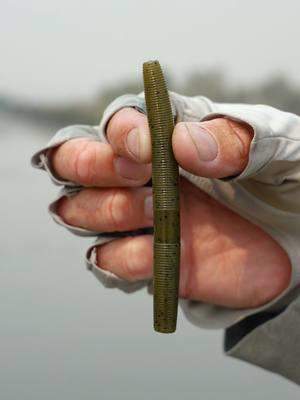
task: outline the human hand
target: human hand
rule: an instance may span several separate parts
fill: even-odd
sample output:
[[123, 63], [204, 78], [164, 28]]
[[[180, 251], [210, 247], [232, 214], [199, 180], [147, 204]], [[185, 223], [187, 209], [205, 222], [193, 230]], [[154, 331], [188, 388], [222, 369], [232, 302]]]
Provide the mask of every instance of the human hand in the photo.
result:
[[[181, 239], [182, 243], [181, 260], [180, 296], [235, 308], [248, 308], [265, 304], [283, 291], [289, 285], [291, 270], [289, 258], [277, 242], [257, 226], [222, 205], [185, 179], [181, 177]], [[123, 231], [152, 226], [151, 189], [143, 186], [151, 178], [151, 146], [146, 116], [132, 109], [123, 109], [113, 116], [107, 128], [108, 144], [84, 139], [73, 139], [59, 146], [52, 154], [52, 165], [57, 175], [87, 187], [73, 198], [64, 198], [58, 203], [57, 212], [68, 224], [100, 232]], [[238, 174], [246, 167], [252, 135], [251, 127], [224, 118], [198, 123], [180, 123], [176, 125], [173, 136], [173, 148], [176, 159], [182, 168], [196, 175], [212, 178], [219, 178]], [[121, 277], [130, 281], [150, 278], [152, 274], [152, 235], [144, 235], [118, 239], [99, 247], [97, 251], [97, 264]], [[198, 126], [208, 129], [212, 135], [205, 132], [195, 133], [192, 141], [186, 131]], [[202, 144], [195, 148], [195, 137], [202, 138]]]

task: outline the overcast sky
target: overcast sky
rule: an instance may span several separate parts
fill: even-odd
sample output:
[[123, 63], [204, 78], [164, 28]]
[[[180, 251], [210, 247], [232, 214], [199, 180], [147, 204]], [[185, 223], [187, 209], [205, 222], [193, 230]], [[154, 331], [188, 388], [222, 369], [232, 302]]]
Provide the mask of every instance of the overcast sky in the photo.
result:
[[278, 3], [268, 0], [234, 0], [220, 1], [187, 0], [183, 1], [139, 0], [46, 0], [0, 0], [0, 93], [13, 94], [37, 101], [59, 101], [89, 98], [94, 93], [105, 87], [129, 78], [136, 79], [141, 78], [141, 64], [148, 59], [159, 59], [174, 77], [180, 79], [192, 70], [220, 67], [225, 71], [228, 77], [237, 83], [243, 82], [250, 83], [278, 73], [285, 73], [290, 79], [299, 82], [300, 56], [298, 41], [300, 34], [300, 0], [287, 0]]

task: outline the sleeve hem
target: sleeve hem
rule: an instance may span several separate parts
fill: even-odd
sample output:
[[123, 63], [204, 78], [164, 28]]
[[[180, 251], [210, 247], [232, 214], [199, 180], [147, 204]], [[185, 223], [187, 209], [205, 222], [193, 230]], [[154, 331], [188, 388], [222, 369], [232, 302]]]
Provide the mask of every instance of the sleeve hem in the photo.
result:
[[300, 368], [299, 319], [299, 297], [287, 307], [279, 313], [256, 314], [226, 330], [225, 335], [224, 349], [227, 355], [250, 363], [280, 375], [300, 385]]

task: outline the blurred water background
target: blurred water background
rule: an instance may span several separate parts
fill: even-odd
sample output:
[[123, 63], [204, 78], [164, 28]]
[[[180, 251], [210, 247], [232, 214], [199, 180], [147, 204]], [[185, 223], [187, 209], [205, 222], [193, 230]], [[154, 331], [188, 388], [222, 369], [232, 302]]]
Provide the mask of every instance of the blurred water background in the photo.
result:
[[[203, 23], [206, 29], [194, 25], [195, 34], [201, 32], [208, 48], [214, 46], [223, 50], [227, 40], [239, 30], [240, 41], [227, 49], [228, 58], [212, 59], [211, 63], [197, 65], [190, 52], [190, 67], [188, 75], [181, 61], [176, 64], [176, 42], [183, 52], [186, 39], [171, 41], [175, 49], [167, 51], [168, 37], [152, 43], [146, 34], [133, 45], [126, 41], [141, 36], [141, 23], [148, 21], [144, 10], [134, 33], [132, 26], [139, 2], [128, 0], [121, 4], [112, 0], [111, 5], [89, 1], [84, 5], [66, 0], [39, 3], [33, 0], [17, 6], [15, 17], [8, 21], [14, 1], [3, 1], [0, 30], [10, 26], [5, 40], [0, 36], [2, 58], [0, 88], [0, 158], [1, 198], [0, 219], [2, 228], [0, 242], [0, 398], [4, 400], [64, 400], [101, 399], [105, 400], [200, 399], [210, 400], [231, 399], [255, 400], [269, 398], [273, 400], [295, 400], [299, 395], [298, 387], [282, 378], [263, 370], [224, 356], [222, 349], [222, 332], [202, 330], [190, 324], [180, 312], [177, 332], [172, 335], [159, 335], [152, 331], [152, 298], [144, 291], [130, 295], [103, 288], [85, 268], [83, 260], [85, 250], [92, 239], [77, 238], [51, 221], [47, 213], [47, 205], [56, 196], [58, 188], [53, 186], [43, 172], [33, 170], [29, 163], [31, 155], [46, 143], [58, 128], [73, 123], [98, 123], [104, 106], [119, 94], [141, 91], [140, 63], [155, 56], [165, 62], [169, 86], [173, 90], [188, 95], [202, 94], [219, 101], [262, 103], [300, 114], [300, 83], [295, 72], [300, 57], [282, 59], [295, 36], [290, 33], [300, 33], [292, 22], [299, 3], [287, 1], [293, 8], [283, 22], [284, 8], [276, 10], [273, 2], [245, 2], [246, 12], [239, 2], [230, 1], [223, 10], [219, 3], [187, 2], [192, 12], [187, 14]], [[111, 30], [112, 43], [106, 49], [99, 43], [103, 53], [96, 58], [94, 53], [99, 37], [91, 34], [96, 32], [93, 15], [97, 9], [100, 30], [107, 14], [112, 24], [118, 24], [118, 43]], [[83, 80], [94, 86], [87, 61], [75, 65], [72, 51], [77, 46], [84, 52], [90, 52], [93, 68], [104, 74], [96, 89], [87, 93], [82, 92]], [[235, 23], [227, 14], [225, 23], [220, 25], [222, 15], [228, 9], [240, 18], [250, 17], [249, 37], [242, 30], [246, 20]], [[210, 11], [217, 37], [205, 37], [207, 22], [202, 16], [206, 6]], [[187, 18], [183, 18], [178, 9], [180, 2], [173, 1], [174, 22], [184, 22], [184, 29], [190, 34], [193, 30]], [[244, 68], [247, 53], [250, 67], [235, 78], [236, 66], [230, 70], [231, 51], [237, 55], [232, 65], [238, 63]], [[165, 26], [154, 1], [148, 8], [149, 15], [157, 15], [159, 32], [164, 32]], [[77, 29], [82, 36], [85, 26], [91, 40], [68, 42]], [[135, 67], [133, 74], [123, 75], [108, 67], [122, 60], [118, 70]], [[269, 49], [251, 35], [251, 28], [255, 34], [264, 32], [268, 36]], [[54, 46], [70, 56], [59, 60], [53, 56]], [[16, 47], [22, 45], [20, 64], [16, 70]], [[269, 69], [268, 56], [278, 61], [279, 68]], [[131, 57], [128, 63], [121, 52], [128, 47]], [[256, 62], [252, 58], [252, 44], [258, 48]], [[269, 40], [279, 29], [281, 33], [278, 40]], [[51, 42], [49, 30], [56, 41], [59, 36], [63, 43]], [[176, 29], [168, 25], [167, 33], [173, 35]], [[20, 44], [14, 36], [19, 25], [18, 39], [25, 41]], [[43, 37], [43, 45], [37, 38], [38, 32]], [[78, 73], [72, 77], [72, 64]], [[259, 80], [252, 79], [256, 69]], [[51, 29], [46, 27], [48, 19], [52, 23]], [[84, 18], [88, 8], [90, 20]], [[63, 77], [58, 74], [59, 61]], [[112, 81], [105, 79], [111, 71]], [[229, 36], [221, 37], [227, 28]], [[10, 50], [11, 64], [6, 60]], [[116, 54], [110, 49], [117, 44]], [[243, 50], [244, 43], [246, 50], [236, 54], [237, 49]], [[128, 35], [120, 39], [123, 30]], [[46, 55], [52, 53], [52, 62]], [[78, 83], [78, 96], [74, 94]], [[258, 18], [254, 25], [253, 14]], [[230, 24], [236, 32], [230, 32]], [[132, 18], [130, 25], [125, 19]]]

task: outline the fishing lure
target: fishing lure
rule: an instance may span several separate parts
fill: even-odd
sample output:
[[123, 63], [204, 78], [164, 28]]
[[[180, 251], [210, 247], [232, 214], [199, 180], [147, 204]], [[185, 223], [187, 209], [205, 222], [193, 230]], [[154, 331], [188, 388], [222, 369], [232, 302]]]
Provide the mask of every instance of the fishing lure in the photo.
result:
[[154, 278], [153, 282], [154, 296], [154, 330], [163, 333], [173, 333], [176, 329], [178, 302], [180, 254], [180, 227], [179, 204], [179, 169], [172, 150], [172, 136], [174, 124], [170, 101], [162, 70], [158, 61], [147, 61], [143, 65], [144, 88], [147, 113], [152, 145], [152, 176], [154, 223]]

